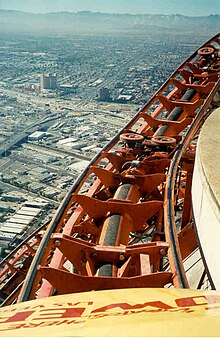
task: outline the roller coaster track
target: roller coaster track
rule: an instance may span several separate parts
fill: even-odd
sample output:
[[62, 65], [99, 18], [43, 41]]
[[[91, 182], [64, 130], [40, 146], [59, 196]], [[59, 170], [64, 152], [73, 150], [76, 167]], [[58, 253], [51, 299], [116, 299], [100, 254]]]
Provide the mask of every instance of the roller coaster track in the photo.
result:
[[[38, 229], [21, 244], [0, 263], [0, 275], [2, 306], [48, 296], [88, 291], [140, 287], [165, 287], [190, 288], [182, 262], [198, 247], [191, 209], [191, 187], [197, 137], [204, 121], [219, 104], [219, 35], [216, 35], [191, 56], [177, 69], [152, 98], [102, 150], [92, 160], [67, 193], [50, 223]], [[89, 178], [93, 182], [85, 193]]]

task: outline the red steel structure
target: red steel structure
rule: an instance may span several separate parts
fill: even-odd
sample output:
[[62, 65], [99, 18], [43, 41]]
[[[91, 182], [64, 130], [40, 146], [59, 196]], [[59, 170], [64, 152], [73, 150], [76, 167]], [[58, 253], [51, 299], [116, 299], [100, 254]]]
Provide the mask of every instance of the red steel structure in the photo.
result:
[[102, 150], [91, 162], [69, 190], [49, 224], [40, 228], [21, 244], [0, 263], [0, 273], [2, 306], [33, 299], [57, 295], [95, 290], [101, 290], [140, 287], [165, 287], [190, 288], [182, 262], [198, 247], [191, 206], [191, 187], [197, 137], [204, 121], [218, 104], [220, 54], [219, 45], [220, 36], [216, 35], [191, 56], [177, 69], [152, 98]]

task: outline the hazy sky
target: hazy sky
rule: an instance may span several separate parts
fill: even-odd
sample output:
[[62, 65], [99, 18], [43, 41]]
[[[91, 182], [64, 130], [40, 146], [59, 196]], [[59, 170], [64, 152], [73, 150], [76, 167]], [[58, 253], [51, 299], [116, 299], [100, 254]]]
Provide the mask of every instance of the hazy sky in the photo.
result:
[[220, 0], [106, 0], [41, 0], [0, 0], [0, 9], [11, 9], [32, 12], [42, 12], [65, 11], [75, 12], [85, 10], [113, 13], [129, 13], [170, 14], [179, 14], [193, 16], [200, 16], [212, 14], [220, 14]]

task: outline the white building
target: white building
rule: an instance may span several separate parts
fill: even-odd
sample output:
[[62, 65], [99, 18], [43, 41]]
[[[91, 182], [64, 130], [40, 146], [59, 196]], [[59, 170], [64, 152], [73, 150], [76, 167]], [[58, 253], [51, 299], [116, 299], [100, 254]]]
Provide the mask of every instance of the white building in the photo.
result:
[[46, 89], [47, 90], [55, 90], [57, 87], [57, 74], [55, 73], [50, 73], [48, 74], [41, 74], [40, 77], [40, 90], [42, 91]]

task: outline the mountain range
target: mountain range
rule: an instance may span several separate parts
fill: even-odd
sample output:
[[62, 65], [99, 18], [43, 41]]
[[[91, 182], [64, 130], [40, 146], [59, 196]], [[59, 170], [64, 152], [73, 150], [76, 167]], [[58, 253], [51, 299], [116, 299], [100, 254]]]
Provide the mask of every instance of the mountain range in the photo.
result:
[[220, 30], [220, 15], [212, 15], [200, 17], [191, 17], [178, 14], [166, 15], [157, 14], [153, 15], [147, 14], [113, 14], [85, 11], [75, 13], [69, 12], [40, 13], [36, 14], [12, 10], [0, 10], [0, 33], [29, 33], [52, 34], [91, 34], [110, 33], [135, 34], [172, 33], [193, 33], [201, 35], [208, 34], [217, 34]]

